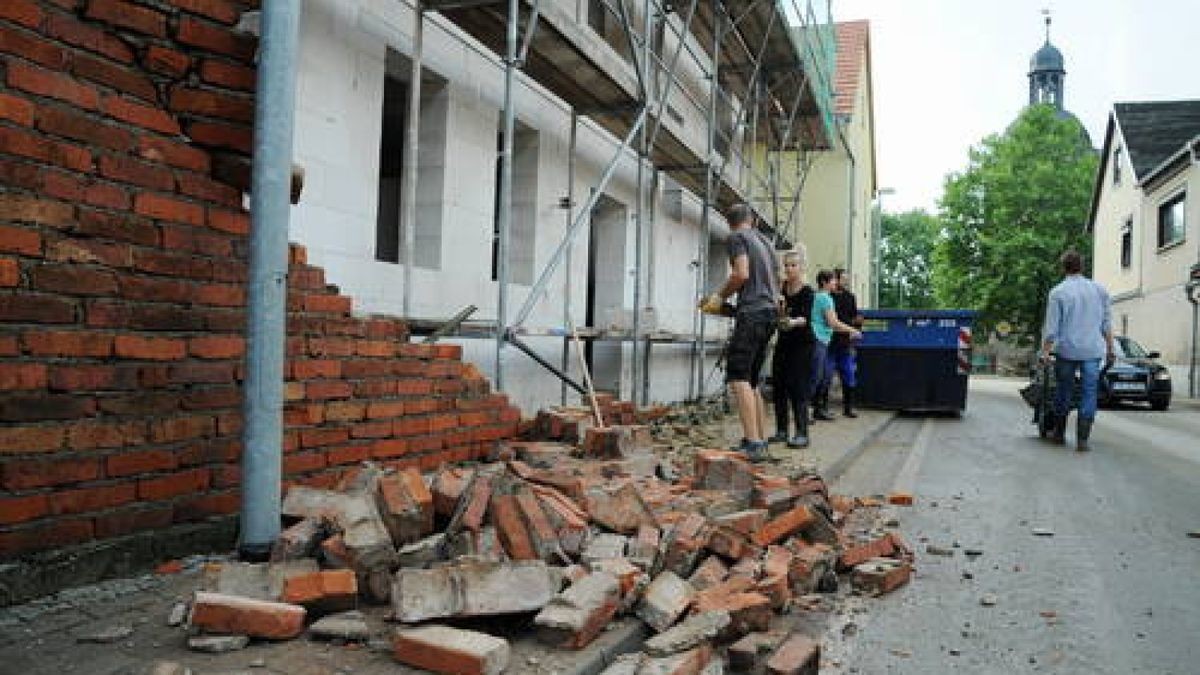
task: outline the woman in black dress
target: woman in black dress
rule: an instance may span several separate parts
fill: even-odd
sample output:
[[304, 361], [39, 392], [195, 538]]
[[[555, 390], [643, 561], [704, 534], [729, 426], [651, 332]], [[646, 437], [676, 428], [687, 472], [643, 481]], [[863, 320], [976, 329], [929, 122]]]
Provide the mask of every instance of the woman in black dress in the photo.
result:
[[[781, 315], [778, 335], [772, 360], [772, 378], [774, 385], [774, 402], [777, 432], [769, 441], [786, 442], [789, 447], [803, 448], [809, 445], [807, 405], [812, 376], [812, 359], [814, 338], [810, 323], [814, 290], [804, 281], [805, 265], [804, 249], [800, 248], [784, 254], [784, 279], [781, 285]], [[789, 409], [795, 419], [796, 434], [789, 437]]]

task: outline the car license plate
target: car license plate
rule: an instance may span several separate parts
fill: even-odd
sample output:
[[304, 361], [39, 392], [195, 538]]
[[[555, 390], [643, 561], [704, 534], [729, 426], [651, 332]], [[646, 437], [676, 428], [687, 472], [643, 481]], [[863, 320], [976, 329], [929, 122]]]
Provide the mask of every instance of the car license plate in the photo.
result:
[[1114, 391], [1143, 391], [1145, 387], [1144, 383], [1132, 382], [1118, 382], [1113, 384]]

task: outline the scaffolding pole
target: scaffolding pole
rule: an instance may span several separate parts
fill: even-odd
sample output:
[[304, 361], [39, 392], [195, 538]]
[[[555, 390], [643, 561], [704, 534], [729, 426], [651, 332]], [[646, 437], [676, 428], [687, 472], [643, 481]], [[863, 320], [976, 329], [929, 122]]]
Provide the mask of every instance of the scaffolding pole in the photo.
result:
[[424, 8], [422, 0], [415, 0], [413, 26], [413, 39], [409, 90], [408, 113], [404, 152], [404, 173], [402, 177], [402, 201], [404, 209], [402, 235], [402, 246], [404, 253], [402, 310], [405, 317], [412, 317], [413, 269], [415, 262], [415, 242], [417, 181], [419, 168], [418, 149], [422, 72]]
[[503, 138], [501, 154], [500, 209], [498, 226], [497, 271], [497, 329], [495, 339], [495, 370], [494, 383], [497, 391], [504, 391], [502, 356], [508, 332], [507, 313], [509, 270], [509, 241], [512, 212], [512, 168], [515, 120], [514, 84], [518, 62], [518, 42], [519, 0], [508, 0], [508, 15], [506, 25], [507, 38], [506, 43], [503, 120]]
[[[571, 226], [574, 214], [574, 198], [576, 161], [575, 157], [578, 125], [578, 114], [572, 107], [567, 158], [568, 162], [567, 173], [567, 192], [565, 205], [567, 230]], [[572, 265], [573, 245], [568, 241], [565, 253], [563, 317], [563, 326], [572, 325]], [[570, 355], [571, 341], [570, 336], [564, 333], [560, 364], [562, 372], [570, 373]], [[561, 384], [561, 404], [567, 405], [568, 385], [565, 379]]]

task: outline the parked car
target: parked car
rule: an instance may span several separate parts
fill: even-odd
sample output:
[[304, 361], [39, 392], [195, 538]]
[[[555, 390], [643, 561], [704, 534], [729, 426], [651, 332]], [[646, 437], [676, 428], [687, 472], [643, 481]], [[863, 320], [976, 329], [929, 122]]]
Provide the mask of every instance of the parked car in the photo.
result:
[[1133, 339], [1118, 336], [1114, 339], [1115, 363], [1103, 371], [1100, 384], [1099, 398], [1102, 405], [1109, 405], [1125, 401], [1148, 401], [1154, 410], [1166, 410], [1170, 405], [1172, 386], [1169, 370], [1155, 360], [1161, 355], [1156, 351], [1148, 351]]

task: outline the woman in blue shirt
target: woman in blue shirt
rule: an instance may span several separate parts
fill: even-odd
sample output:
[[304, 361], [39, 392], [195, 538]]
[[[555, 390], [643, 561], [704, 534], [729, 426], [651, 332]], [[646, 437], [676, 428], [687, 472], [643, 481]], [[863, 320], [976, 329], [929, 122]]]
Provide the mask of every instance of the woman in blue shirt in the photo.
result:
[[853, 327], [840, 321], [837, 317], [834, 302], [829, 291], [835, 277], [830, 270], [822, 270], [816, 275], [817, 291], [814, 295], [811, 316], [812, 331], [815, 338], [813, 353], [813, 376], [810, 391], [813, 403], [813, 419], [827, 421], [835, 418], [827, 411], [827, 401], [815, 395], [820, 391], [826, 391], [832, 378], [832, 371], [826, 358], [829, 344], [835, 331], [848, 333], [852, 341], [861, 338], [861, 333]]

